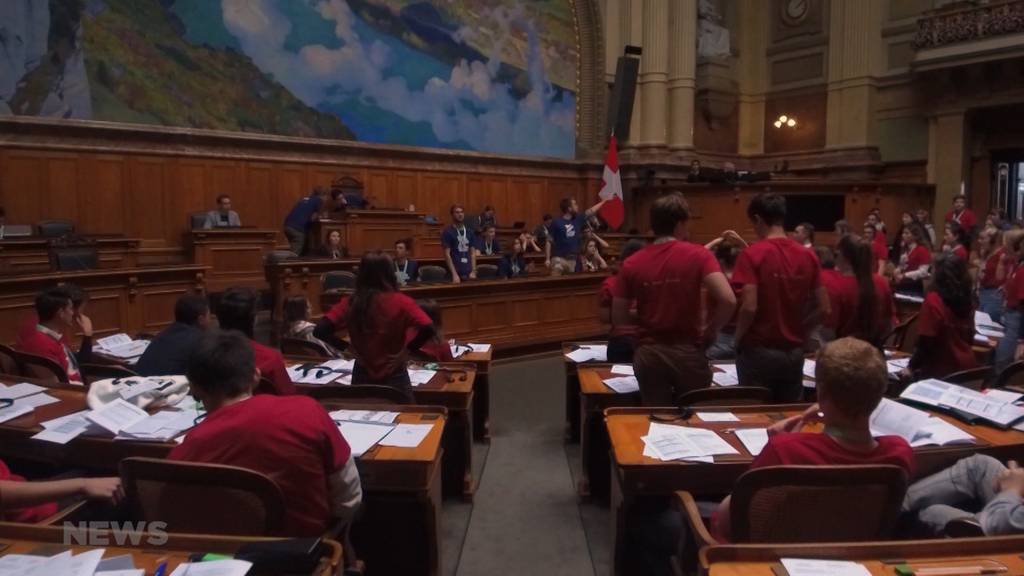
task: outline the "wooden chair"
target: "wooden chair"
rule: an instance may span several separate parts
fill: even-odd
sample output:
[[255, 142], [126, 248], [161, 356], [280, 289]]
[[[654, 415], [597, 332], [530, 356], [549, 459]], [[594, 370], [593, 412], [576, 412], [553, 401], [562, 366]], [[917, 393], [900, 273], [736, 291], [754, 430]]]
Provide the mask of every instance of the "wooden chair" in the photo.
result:
[[969, 388], [973, 390], [981, 390], [985, 387], [985, 383], [992, 378], [992, 366], [983, 366], [976, 368], [960, 371], [942, 377], [941, 380]]
[[443, 268], [439, 266], [430, 265], [420, 266], [418, 274], [421, 282], [443, 282], [447, 280], [447, 271]]
[[130, 457], [121, 461], [119, 467], [128, 505], [134, 520], [167, 522], [167, 532], [251, 536], [275, 536], [284, 534], [285, 502], [281, 490], [271, 478], [259, 472], [232, 466], [171, 461], [161, 459]]
[[69, 385], [70, 381], [66, 371], [58, 364], [52, 360], [48, 358], [18, 351], [16, 357], [21, 369], [22, 375], [40, 380], [40, 384], [45, 386], [50, 385], [54, 386]]
[[762, 387], [753, 387], [736, 386], [732, 387], [713, 387], [694, 390], [684, 393], [679, 399], [679, 405], [683, 407], [706, 406], [710, 405], [719, 406], [762, 405], [772, 403], [773, 394], [770, 389]]
[[[906, 471], [893, 465], [873, 465], [869, 466], [771, 466], [748, 471], [739, 478], [733, 488], [730, 506], [731, 543], [771, 543], [854, 542], [886, 539], [899, 514], [907, 484]], [[705, 526], [694, 498], [689, 492], [677, 492], [678, 503], [690, 527], [698, 548], [718, 544]]]
[[122, 365], [110, 364], [86, 363], [82, 363], [80, 367], [84, 381], [88, 385], [96, 381], [114, 378], [136, 377], [140, 376], [136, 372]]
[[342, 289], [354, 289], [357, 275], [349, 271], [331, 271], [322, 274], [320, 279], [322, 291]]
[[497, 278], [498, 274], [498, 267], [493, 264], [481, 264], [477, 266], [477, 279], [490, 279]]
[[62, 238], [52, 241], [48, 249], [49, 258], [51, 263], [51, 268], [57, 271], [72, 271], [91, 270], [99, 268], [99, 258], [97, 244], [93, 241], [76, 238]]
[[207, 212], [192, 212], [188, 214], [187, 222], [190, 230], [198, 230], [203, 229], [207, 216]]
[[318, 358], [326, 360], [332, 358], [331, 354], [325, 349], [323, 345], [303, 339], [290, 337], [282, 337], [280, 340], [280, 347], [282, 354], [290, 356], [298, 356]]
[[993, 383], [992, 387], [997, 388], [1004, 388], [1009, 387], [1018, 389], [1018, 391], [1024, 391], [1024, 359], [1010, 364], [999, 373]]
[[901, 324], [894, 329], [892, 337], [894, 349], [910, 354], [915, 351], [918, 338], [918, 333], [917, 324], [918, 314], [914, 314]]
[[395, 388], [387, 386], [362, 384], [363, 385], [340, 386], [334, 385], [307, 387], [302, 392], [319, 401], [334, 401], [346, 404], [373, 404], [396, 405], [406, 405], [410, 404], [405, 393]]
[[18, 359], [18, 352], [5, 345], [0, 344], [0, 373], [17, 376], [22, 375], [22, 371]]

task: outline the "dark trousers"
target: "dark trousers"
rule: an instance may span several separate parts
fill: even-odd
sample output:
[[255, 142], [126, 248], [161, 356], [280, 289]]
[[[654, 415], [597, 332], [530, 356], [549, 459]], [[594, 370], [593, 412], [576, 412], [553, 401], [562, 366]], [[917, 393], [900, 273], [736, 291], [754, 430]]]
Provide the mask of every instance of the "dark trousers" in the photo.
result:
[[711, 386], [712, 373], [704, 351], [699, 346], [688, 344], [640, 344], [635, 351], [633, 361], [634, 371], [638, 381], [643, 404], [649, 406], [679, 406], [679, 398], [687, 392]]
[[411, 384], [408, 373], [407, 368], [404, 366], [394, 373], [382, 379], [373, 380], [357, 360], [353, 366], [352, 379], [352, 385], [376, 385], [387, 386], [396, 389], [404, 393], [409, 404], [414, 404], [414, 397]]
[[630, 336], [611, 336], [608, 341], [607, 350], [607, 361], [611, 363], [620, 363], [629, 364], [633, 363], [635, 344], [635, 339]]
[[803, 395], [803, 375], [804, 353], [802, 348], [782, 349], [759, 347], [745, 347], [739, 350], [736, 363], [738, 379], [741, 386], [765, 387], [773, 391], [774, 401], [782, 403], [799, 402]]

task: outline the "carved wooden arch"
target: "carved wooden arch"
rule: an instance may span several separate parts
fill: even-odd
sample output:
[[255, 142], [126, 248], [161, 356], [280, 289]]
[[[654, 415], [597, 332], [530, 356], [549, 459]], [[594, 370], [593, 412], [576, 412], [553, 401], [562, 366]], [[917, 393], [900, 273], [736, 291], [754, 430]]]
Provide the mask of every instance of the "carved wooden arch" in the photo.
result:
[[606, 116], [605, 87], [603, 77], [605, 65], [604, 60], [603, 35], [601, 27], [602, 15], [598, 0], [568, 0], [572, 6], [575, 22], [576, 42], [578, 57], [577, 80], [576, 135], [576, 158], [581, 159], [600, 157], [604, 148], [603, 136]]

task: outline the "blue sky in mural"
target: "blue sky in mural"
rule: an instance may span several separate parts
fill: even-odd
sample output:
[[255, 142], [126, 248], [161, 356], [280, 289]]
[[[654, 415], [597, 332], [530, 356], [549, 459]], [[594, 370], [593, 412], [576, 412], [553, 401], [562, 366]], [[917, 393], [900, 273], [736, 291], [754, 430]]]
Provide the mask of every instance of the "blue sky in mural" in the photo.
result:
[[[338, 116], [360, 141], [475, 150], [497, 153], [571, 157], [574, 153], [576, 100], [572, 85], [576, 56], [572, 38], [549, 39], [543, 34], [563, 34], [572, 28], [548, 29], [552, 19], [569, 14], [566, 8], [551, 9], [553, 4], [568, 0], [436, 0], [429, 2], [398, 0], [177, 0], [170, 8], [184, 24], [187, 41], [242, 53], [307, 105]], [[557, 76], [546, 68], [560, 64]]]

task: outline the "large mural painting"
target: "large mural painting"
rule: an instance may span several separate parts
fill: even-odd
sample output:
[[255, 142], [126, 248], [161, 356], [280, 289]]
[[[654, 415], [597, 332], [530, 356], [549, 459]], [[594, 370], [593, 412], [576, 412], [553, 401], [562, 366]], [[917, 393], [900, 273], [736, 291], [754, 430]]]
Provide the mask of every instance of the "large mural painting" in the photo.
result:
[[574, 153], [577, 55], [571, 0], [3, 0], [0, 4], [0, 113], [164, 125], [538, 156], [571, 157]]

